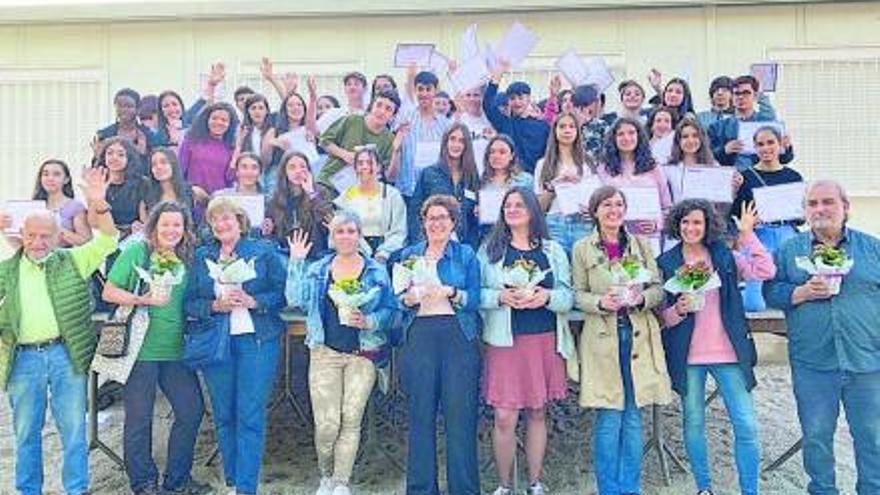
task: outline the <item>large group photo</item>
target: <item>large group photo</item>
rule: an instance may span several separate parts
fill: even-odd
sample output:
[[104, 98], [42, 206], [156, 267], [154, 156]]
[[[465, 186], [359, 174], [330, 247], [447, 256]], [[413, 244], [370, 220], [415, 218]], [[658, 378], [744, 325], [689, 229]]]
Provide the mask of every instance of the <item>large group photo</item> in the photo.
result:
[[617, 8], [591, 1], [524, 7], [504, 0], [463, 10], [444, 0], [432, 6], [377, 0], [376, 5], [172, 0], [144, 6], [125, 1], [49, 0], [0, 8], [0, 168], [0, 488], [0, 495], [392, 495], [795, 495], [880, 495], [880, 216], [880, 175], [872, 163], [880, 149], [880, 3], [643, 1]]

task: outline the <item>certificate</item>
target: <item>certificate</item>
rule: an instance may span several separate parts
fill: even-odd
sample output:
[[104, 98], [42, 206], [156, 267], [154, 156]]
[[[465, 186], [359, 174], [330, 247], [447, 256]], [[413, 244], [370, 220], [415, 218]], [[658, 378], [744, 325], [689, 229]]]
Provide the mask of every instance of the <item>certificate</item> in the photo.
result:
[[473, 58], [480, 57], [482, 55], [478, 41], [477, 34], [477, 24], [473, 24], [467, 28], [462, 35], [461, 42], [460, 60], [469, 60]]
[[659, 194], [656, 188], [652, 187], [625, 187], [620, 189], [625, 198], [627, 206], [625, 220], [656, 220], [662, 217], [662, 211]]
[[777, 121], [750, 122], [738, 121], [738, 135], [737, 139], [744, 145], [741, 153], [748, 154], [756, 154], [754, 143], [754, 136], [760, 127], [772, 127], [778, 130], [781, 135], [785, 135], [785, 130], [783, 122]]
[[674, 142], [674, 132], [670, 132], [670, 133], [656, 141], [650, 143], [650, 145], [653, 157], [656, 162], [661, 165], [667, 165], [671, 156]]
[[415, 154], [413, 164], [417, 172], [438, 162], [440, 153], [441, 141], [417, 141], [415, 144]]
[[223, 197], [228, 198], [237, 204], [244, 210], [252, 226], [257, 227], [261, 226], [265, 218], [265, 200], [262, 194], [251, 195], [243, 194], [231, 194]]
[[455, 72], [448, 73], [453, 86], [457, 92], [462, 93], [481, 86], [489, 80], [490, 74], [485, 58], [481, 56], [477, 56], [467, 60], [457, 68]]
[[803, 202], [806, 184], [801, 182], [770, 186], [760, 187], [752, 189], [758, 216], [761, 222], [771, 222], [800, 219], [804, 219]]
[[403, 68], [407, 68], [413, 64], [419, 67], [429, 67], [431, 58], [435, 48], [435, 44], [423, 43], [400, 43], [395, 47], [394, 60], [394, 67]]
[[47, 210], [46, 202], [43, 200], [8, 200], [3, 203], [2, 211], [11, 217], [11, 226], [4, 232], [9, 235], [19, 235], [23, 226], [24, 222], [28, 215], [34, 212]]
[[590, 84], [596, 87], [599, 93], [603, 92], [612, 85], [615, 79], [603, 57], [595, 57], [590, 60], [587, 65], [588, 71], [588, 76], [585, 82], [586, 84]]
[[573, 215], [581, 212], [583, 206], [587, 204], [594, 191], [602, 185], [596, 180], [586, 179], [574, 184], [570, 183], [559, 183], [554, 186], [556, 195], [555, 199], [562, 215]]
[[499, 219], [503, 198], [506, 190], [491, 186], [480, 190], [479, 195], [479, 220], [480, 224], [489, 225], [496, 223]]
[[698, 166], [694, 167], [683, 167], [682, 174], [682, 199], [704, 199], [712, 202], [727, 203], [732, 203], [733, 199], [732, 183], [735, 170], [731, 167]]
[[758, 80], [760, 89], [763, 92], [775, 92], [778, 78], [778, 63], [756, 63], [751, 65], [750, 70], [750, 74]]
[[429, 61], [428, 66], [432, 72], [438, 75], [448, 73], [449, 58], [444, 55], [438, 51], [434, 50], [431, 55]]
[[579, 57], [574, 49], [570, 48], [556, 61], [555, 66], [573, 86], [578, 86], [586, 83], [589, 73], [589, 69], [584, 61]]
[[522, 62], [534, 48], [537, 44], [538, 40], [538, 36], [519, 22], [514, 22], [501, 41], [495, 52], [498, 58], [502, 58], [509, 62], [512, 68], [518, 67]]
[[482, 176], [484, 169], [484, 165], [485, 153], [488, 146], [488, 140], [484, 138], [477, 138], [472, 141], [474, 157], [478, 174], [478, 176]]
[[334, 188], [340, 194], [344, 193], [345, 191], [358, 182], [357, 176], [352, 166], [346, 164], [343, 169], [339, 171], [330, 179]]

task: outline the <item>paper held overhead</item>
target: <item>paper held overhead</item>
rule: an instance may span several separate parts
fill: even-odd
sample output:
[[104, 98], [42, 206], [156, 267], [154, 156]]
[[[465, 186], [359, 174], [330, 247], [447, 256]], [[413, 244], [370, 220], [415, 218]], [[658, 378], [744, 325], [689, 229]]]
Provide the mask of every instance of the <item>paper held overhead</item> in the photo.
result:
[[605, 59], [601, 57], [594, 57], [587, 62], [588, 74], [585, 84], [592, 84], [601, 93], [608, 89], [612, 85], [615, 79], [606, 63]]
[[778, 78], [778, 63], [766, 62], [768, 63], [756, 63], [751, 65], [750, 70], [750, 74], [758, 80], [761, 92], [775, 92]]
[[555, 66], [569, 82], [573, 86], [578, 86], [586, 83], [589, 75], [589, 70], [586, 64], [572, 47], [556, 60]]
[[431, 59], [435, 51], [435, 45], [426, 43], [400, 43], [395, 47], [394, 60], [394, 66], [400, 68], [406, 68], [414, 64], [418, 67], [431, 67]]
[[477, 36], [477, 24], [473, 24], [468, 27], [462, 35], [460, 53], [460, 60], [465, 61], [481, 56], [481, 52]]
[[457, 68], [455, 72], [450, 72], [449, 77], [456, 92], [461, 93], [481, 86], [489, 80], [490, 74], [489, 70], [483, 57], [479, 56], [467, 60]]
[[495, 52], [496, 56], [509, 62], [512, 68], [518, 67], [535, 47], [538, 41], [538, 36], [519, 22], [514, 22], [504, 36]]

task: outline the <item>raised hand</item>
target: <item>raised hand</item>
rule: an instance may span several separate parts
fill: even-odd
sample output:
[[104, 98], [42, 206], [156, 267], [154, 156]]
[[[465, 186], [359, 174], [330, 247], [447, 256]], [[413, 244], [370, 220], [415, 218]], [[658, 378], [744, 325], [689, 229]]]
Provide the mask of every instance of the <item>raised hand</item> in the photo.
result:
[[648, 75], [649, 84], [660, 93], [662, 81], [662, 75], [660, 71], [656, 68], [652, 68]]
[[749, 234], [753, 232], [755, 226], [759, 220], [757, 210], [754, 201], [747, 202], [743, 202], [741, 206], [740, 217], [738, 218], [734, 217], [734, 221], [741, 234]]
[[549, 93], [551, 97], [556, 97], [559, 93], [561, 89], [562, 85], [561, 77], [557, 74], [555, 74], [550, 78], [549, 85]]
[[312, 242], [309, 241], [309, 234], [301, 229], [298, 229], [293, 231], [288, 239], [289, 247], [289, 255], [291, 260], [304, 260], [307, 256], [312, 246]]
[[286, 72], [283, 81], [285, 92], [288, 95], [296, 93], [299, 87], [299, 77], [297, 73], [293, 72]]
[[225, 79], [225, 66], [222, 61], [218, 61], [218, 62], [212, 65], [207, 82], [209, 86], [216, 86]]
[[261, 57], [260, 72], [262, 77], [268, 80], [271, 80], [273, 76], [273, 65], [268, 57]]
[[84, 183], [79, 186], [86, 199], [87, 203], [101, 202], [105, 199], [108, 183], [108, 171], [103, 168], [84, 168], [82, 174], [82, 178]]
[[315, 77], [310, 75], [307, 79], [307, 86], [309, 93], [310, 99], [317, 99], [318, 93], [317, 86], [317, 82]]

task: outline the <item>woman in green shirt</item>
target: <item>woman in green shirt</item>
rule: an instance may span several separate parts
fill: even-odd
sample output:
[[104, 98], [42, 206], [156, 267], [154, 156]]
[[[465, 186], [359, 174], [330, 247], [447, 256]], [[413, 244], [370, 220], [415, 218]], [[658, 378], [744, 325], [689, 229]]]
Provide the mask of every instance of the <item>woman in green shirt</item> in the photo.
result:
[[[210, 487], [191, 480], [194, 446], [204, 410], [202, 393], [196, 374], [181, 362], [185, 318], [183, 306], [186, 283], [185, 271], [192, 258], [194, 241], [192, 221], [188, 209], [175, 202], [164, 201], [156, 205], [149, 214], [145, 227], [145, 240], [132, 243], [119, 256], [113, 265], [102, 297], [110, 303], [148, 307], [149, 325], [141, 346], [130, 345], [128, 352], [137, 354], [137, 359], [124, 386], [124, 458], [131, 489], [135, 495], [198, 494], [210, 492]], [[160, 489], [158, 471], [152, 456], [152, 420], [157, 384], [172, 406], [174, 421], [168, 440], [168, 453], [164, 479]], [[181, 281], [165, 292], [150, 286], [149, 292], [139, 291], [136, 266], [155, 274], [168, 269]]]

